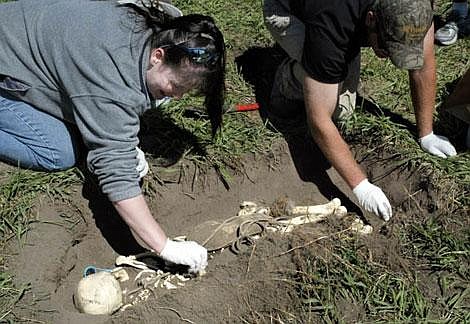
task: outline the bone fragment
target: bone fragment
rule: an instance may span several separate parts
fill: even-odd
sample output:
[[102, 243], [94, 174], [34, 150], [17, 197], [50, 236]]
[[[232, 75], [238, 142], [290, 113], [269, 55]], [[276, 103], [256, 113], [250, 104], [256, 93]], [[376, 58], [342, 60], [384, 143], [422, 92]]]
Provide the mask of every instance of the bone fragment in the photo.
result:
[[207, 274], [206, 270], [205, 269], [203, 269], [201, 270], [197, 273], [198, 278], [199, 277], [201, 277]]
[[309, 214], [307, 215], [318, 214], [332, 214], [337, 208], [341, 206], [341, 202], [339, 198], [335, 198], [329, 202], [325, 204], [309, 206], [296, 206], [289, 208], [288, 213], [291, 215], [304, 215]]
[[240, 205], [240, 209], [242, 209], [252, 207], [256, 207], [258, 206], [255, 202], [247, 201], [243, 201]]
[[338, 217], [342, 217], [346, 215], [347, 214], [347, 210], [345, 206], [340, 206], [336, 208], [334, 212], [334, 215]]
[[149, 269], [146, 264], [140, 261], [136, 260], [135, 256], [131, 256], [133, 255], [127, 257], [125, 256], [118, 256], [116, 259], [115, 264], [118, 266], [126, 265], [131, 266], [138, 269], [145, 270], [149, 270]]
[[[157, 272], [155, 271], [150, 269], [147, 269], [140, 271], [136, 276], [134, 280], [135, 281], [139, 280], [143, 275], [148, 274], [153, 277], [155, 276], [156, 278]], [[148, 280], [148, 277], [147, 278]]]
[[139, 292], [137, 296], [140, 300], [141, 301], [145, 301], [149, 298], [150, 294], [151, 293], [149, 289], [143, 289], [143, 290]]
[[364, 225], [363, 221], [360, 219], [358, 218], [354, 220], [350, 227], [351, 230], [356, 232], [360, 234], [366, 235], [372, 233], [373, 229], [372, 226], [368, 225]]
[[241, 203], [241, 208], [237, 215], [239, 216], [243, 216], [251, 214], [260, 214], [268, 216], [270, 213], [270, 207], [260, 206], [253, 202], [245, 201]]
[[129, 276], [127, 272], [124, 268], [118, 267], [119, 268], [115, 268], [111, 273], [119, 282], [126, 282], [128, 279], [129, 281]]
[[267, 229], [271, 231], [279, 231], [285, 233], [292, 232], [295, 227], [301, 225], [320, 222], [329, 216], [333, 215], [338, 217], [342, 217], [346, 215], [347, 211], [346, 207], [342, 206], [341, 205], [340, 199], [336, 198], [326, 204], [310, 206], [293, 206], [287, 211], [292, 215], [300, 215], [289, 219], [282, 219], [276, 220], [276, 224], [268, 226]]
[[175, 274], [174, 276], [180, 281], [182, 281], [182, 282], [190, 280], [190, 278], [184, 276], [179, 274]]
[[168, 281], [164, 281], [163, 284], [163, 285], [165, 288], [170, 290], [171, 289], [177, 289], [178, 287], [170, 282], [171, 281], [166, 280]]

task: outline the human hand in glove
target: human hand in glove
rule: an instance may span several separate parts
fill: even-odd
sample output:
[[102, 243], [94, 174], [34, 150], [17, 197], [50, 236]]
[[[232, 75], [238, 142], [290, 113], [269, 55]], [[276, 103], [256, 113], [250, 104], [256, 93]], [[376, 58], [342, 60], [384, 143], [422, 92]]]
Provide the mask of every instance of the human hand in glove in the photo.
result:
[[449, 141], [447, 137], [436, 135], [432, 132], [425, 136], [420, 138], [419, 141], [421, 148], [425, 151], [434, 155], [444, 158], [451, 156], [455, 156], [457, 154], [455, 149], [453, 145]]
[[207, 265], [207, 251], [204, 247], [193, 241], [186, 241], [180, 242], [167, 239], [166, 244], [163, 249], [160, 253], [160, 257], [165, 260], [170, 261], [176, 264], [180, 264], [189, 266], [189, 273], [197, 273], [205, 269]]
[[367, 179], [363, 179], [353, 190], [353, 192], [357, 198], [361, 206], [368, 211], [373, 213], [387, 221], [391, 218], [392, 214], [392, 209], [389, 201], [383, 192], [380, 188], [370, 183]]
[[139, 179], [141, 179], [147, 174], [149, 170], [149, 166], [147, 161], [146, 161], [144, 152], [140, 149], [137, 147], [136, 146], [138, 164], [137, 165], [136, 169], [139, 174]]

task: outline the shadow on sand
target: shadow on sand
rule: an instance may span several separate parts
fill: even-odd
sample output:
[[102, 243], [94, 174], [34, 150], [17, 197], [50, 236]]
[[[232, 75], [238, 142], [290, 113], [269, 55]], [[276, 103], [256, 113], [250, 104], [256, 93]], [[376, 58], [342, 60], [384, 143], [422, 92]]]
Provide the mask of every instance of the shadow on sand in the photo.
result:
[[309, 134], [305, 119], [300, 116], [295, 117], [296, 121], [284, 123], [278, 121], [274, 118], [269, 118], [269, 101], [276, 68], [287, 55], [278, 46], [264, 48], [258, 47], [248, 49], [245, 53], [236, 58], [237, 67], [246, 81], [254, 87], [256, 99], [260, 106], [259, 114], [264, 121], [269, 121], [267, 125], [282, 134], [286, 141], [297, 172], [301, 180], [306, 182], [310, 182], [316, 185], [323, 196], [328, 199], [332, 199], [336, 197], [341, 199], [343, 205], [350, 211], [362, 216], [363, 214], [359, 207], [355, 204], [333, 183], [328, 174], [327, 171], [331, 166]]
[[[152, 158], [151, 164], [162, 167], [168, 167], [178, 162], [181, 158], [184, 152], [190, 147], [199, 154], [205, 154], [205, 150], [199, 143], [199, 139], [189, 132], [175, 125], [170, 119], [165, 117], [159, 110], [153, 109], [144, 115], [141, 122], [141, 131], [139, 135], [141, 149]], [[101, 191], [99, 187], [97, 178], [90, 173], [82, 162], [78, 167], [85, 176], [82, 192], [83, 197], [88, 200], [88, 204], [91, 211], [97, 227], [101, 232], [103, 236], [115, 252], [121, 255], [134, 255], [149, 252], [139, 245], [126, 223], [122, 219], [115, 209], [113, 205]]]

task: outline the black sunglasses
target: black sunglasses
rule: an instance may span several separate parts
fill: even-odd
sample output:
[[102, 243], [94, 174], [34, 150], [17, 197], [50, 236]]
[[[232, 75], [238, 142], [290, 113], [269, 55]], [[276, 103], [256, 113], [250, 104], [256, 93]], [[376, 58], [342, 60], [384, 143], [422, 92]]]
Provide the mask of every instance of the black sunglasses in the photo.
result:
[[187, 54], [194, 63], [199, 64], [207, 65], [211, 66], [216, 64], [220, 56], [218, 53], [212, 52], [205, 48], [199, 47], [187, 47], [182, 45], [176, 44], [171, 45], [165, 45], [160, 47], [162, 48], [175, 46]]

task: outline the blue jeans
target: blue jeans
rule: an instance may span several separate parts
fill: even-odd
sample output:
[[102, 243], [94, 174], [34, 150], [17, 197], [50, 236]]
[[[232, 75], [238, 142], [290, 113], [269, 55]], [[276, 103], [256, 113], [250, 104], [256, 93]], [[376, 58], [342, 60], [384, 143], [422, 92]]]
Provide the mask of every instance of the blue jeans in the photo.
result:
[[0, 92], [0, 160], [24, 168], [45, 171], [55, 171], [67, 169], [72, 167], [77, 163], [80, 143], [78, 132], [74, 126], [66, 124], [65, 122], [39, 110], [21, 101], [9, 98], [6, 94]]

